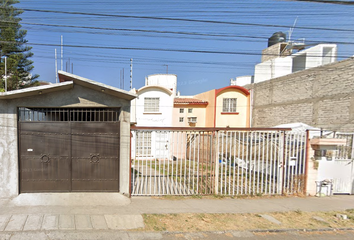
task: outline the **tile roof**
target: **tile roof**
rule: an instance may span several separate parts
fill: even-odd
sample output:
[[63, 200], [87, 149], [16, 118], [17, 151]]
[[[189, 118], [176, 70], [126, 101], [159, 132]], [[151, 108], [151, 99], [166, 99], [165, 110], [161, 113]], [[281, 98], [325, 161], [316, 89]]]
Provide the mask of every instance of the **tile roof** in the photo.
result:
[[193, 98], [175, 98], [174, 100], [174, 104], [181, 104], [198, 105], [207, 105], [208, 103], [209, 102]]

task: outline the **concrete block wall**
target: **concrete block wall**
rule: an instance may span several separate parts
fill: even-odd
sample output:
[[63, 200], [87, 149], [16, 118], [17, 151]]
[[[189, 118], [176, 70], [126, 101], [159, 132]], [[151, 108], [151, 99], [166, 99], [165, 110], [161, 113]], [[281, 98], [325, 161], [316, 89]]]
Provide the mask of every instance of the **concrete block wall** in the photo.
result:
[[342, 61], [314, 68], [301, 71], [281, 77], [258, 83], [247, 86], [249, 89], [253, 89], [253, 102], [252, 127], [269, 127], [281, 124], [296, 122], [302, 122], [312, 126], [332, 130], [354, 132], [354, 58], [350, 58]]

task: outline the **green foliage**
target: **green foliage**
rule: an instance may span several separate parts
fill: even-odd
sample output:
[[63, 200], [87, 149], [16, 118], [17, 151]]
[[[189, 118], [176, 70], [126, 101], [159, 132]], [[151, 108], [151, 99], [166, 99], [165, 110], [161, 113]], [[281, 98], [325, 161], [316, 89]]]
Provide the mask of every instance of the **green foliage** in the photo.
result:
[[40, 75], [31, 75], [31, 71], [33, 70], [33, 61], [28, 59], [34, 55], [29, 51], [33, 48], [26, 45], [27, 41], [25, 38], [27, 31], [22, 29], [20, 24], [21, 18], [17, 17], [24, 12], [12, 6], [20, 1], [17, 0], [0, 0], [0, 55], [1, 59], [0, 66], [0, 73], [1, 79], [0, 86], [4, 87], [5, 85], [4, 81], [5, 69], [5, 61], [4, 56], [7, 56], [7, 91], [39, 85], [36, 80]]

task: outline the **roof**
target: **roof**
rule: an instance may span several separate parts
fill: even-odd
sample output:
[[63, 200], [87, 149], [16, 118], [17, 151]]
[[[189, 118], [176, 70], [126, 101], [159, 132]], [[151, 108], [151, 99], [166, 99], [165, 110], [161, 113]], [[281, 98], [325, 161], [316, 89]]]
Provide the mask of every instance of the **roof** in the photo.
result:
[[240, 91], [247, 96], [250, 95], [249, 89], [248, 91], [246, 88], [240, 86], [234, 85], [230, 85], [232, 86], [227, 86], [223, 88], [217, 89], [216, 91], [216, 95], [218, 95], [222, 92], [228, 90], [238, 90]]
[[129, 100], [131, 100], [137, 97], [137, 95], [131, 92], [130, 92], [117, 88], [98, 82], [69, 73], [62, 71], [58, 71], [59, 80], [61, 83], [64, 82], [71, 81], [75, 84], [79, 85], [98, 91], [124, 99]]
[[53, 84], [33, 87], [17, 90], [0, 93], [0, 99], [12, 99], [33, 96], [40, 94], [44, 94], [52, 92], [65, 90], [73, 88], [75, 84], [82, 86], [117, 97], [122, 99], [131, 100], [137, 97], [137, 95], [133, 93], [120, 89], [91, 80], [72, 74], [62, 71], [58, 71], [58, 75], [59, 77], [60, 83]]
[[208, 105], [208, 102], [206, 101], [193, 98], [175, 98], [174, 100], [174, 104], [178, 104], [195, 105]]
[[164, 87], [156, 85], [147, 85], [149, 86], [144, 86], [141, 88], [137, 90], [138, 95], [147, 90], [152, 89], [158, 89], [168, 94], [168, 95], [172, 95], [172, 91]]

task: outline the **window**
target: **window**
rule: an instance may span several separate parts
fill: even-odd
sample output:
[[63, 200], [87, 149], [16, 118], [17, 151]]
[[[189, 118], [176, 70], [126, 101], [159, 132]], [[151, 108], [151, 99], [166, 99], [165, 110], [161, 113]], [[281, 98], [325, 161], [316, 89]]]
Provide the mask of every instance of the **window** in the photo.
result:
[[236, 112], [236, 108], [237, 98], [224, 98], [223, 101], [223, 110], [221, 111], [226, 112], [234, 113]]
[[184, 109], [182, 108], [181, 107], [179, 112], [181, 113], [184, 113]]
[[188, 117], [188, 122], [191, 123], [197, 123], [197, 117]]
[[192, 113], [193, 111], [192, 107], [191, 109], [190, 107], [188, 110], [188, 113]]
[[138, 132], [136, 136], [136, 142], [137, 156], [145, 157], [147, 156], [151, 156], [151, 132]]
[[144, 97], [144, 112], [159, 112], [159, 98], [150, 98], [146, 97], [145, 99]]
[[179, 122], [184, 122], [184, 118], [183, 117], [179, 117]]

